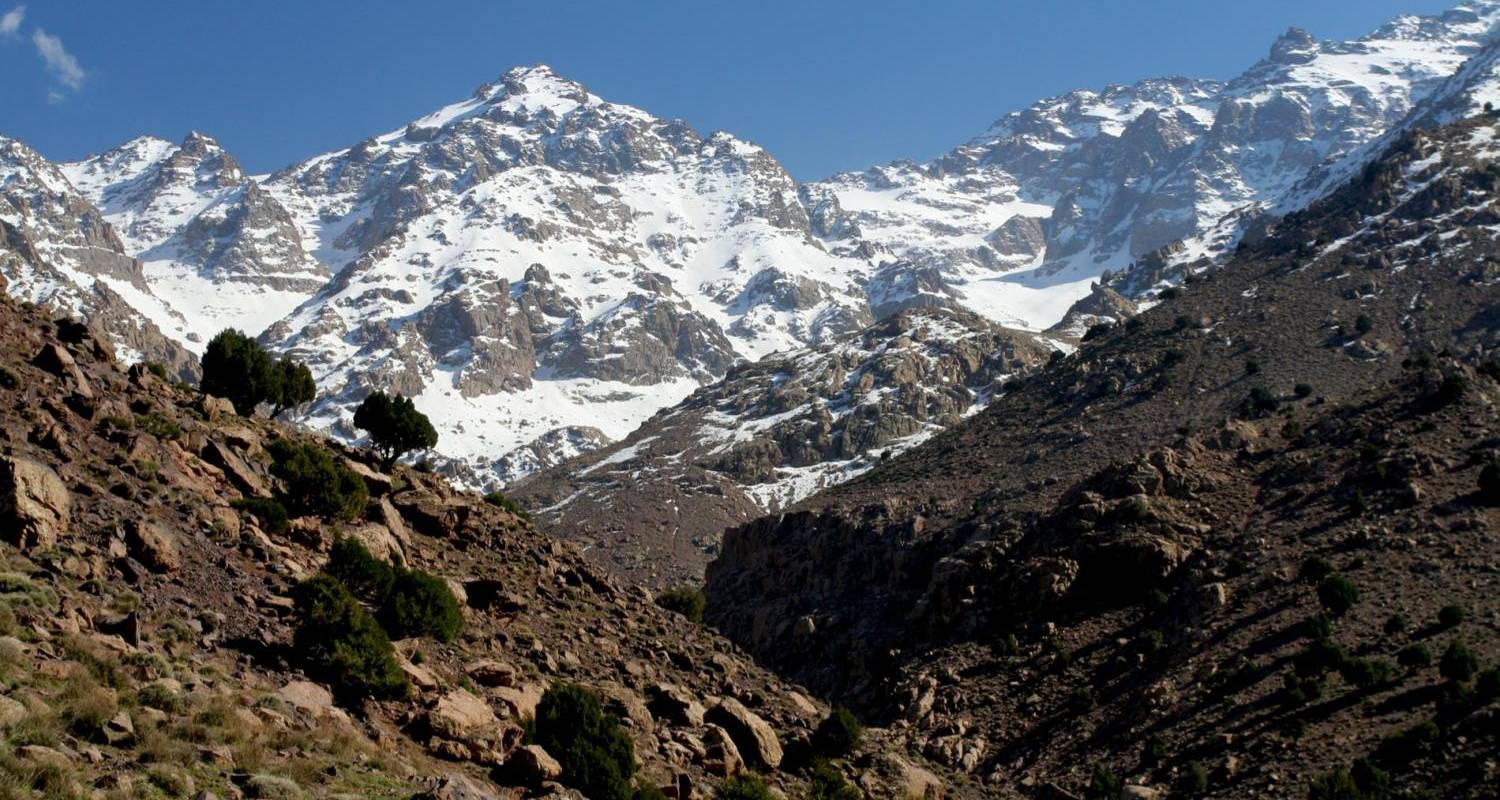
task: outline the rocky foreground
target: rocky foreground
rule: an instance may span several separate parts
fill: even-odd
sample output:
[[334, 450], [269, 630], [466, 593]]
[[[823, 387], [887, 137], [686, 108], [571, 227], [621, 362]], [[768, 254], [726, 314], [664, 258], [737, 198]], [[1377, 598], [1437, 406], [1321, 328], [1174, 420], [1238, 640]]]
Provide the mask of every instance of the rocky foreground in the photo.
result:
[[[363, 451], [339, 451], [370, 490], [368, 510], [353, 523], [295, 518], [284, 536], [265, 532], [232, 502], [274, 492], [265, 446], [276, 437], [306, 437], [265, 419], [237, 417], [229, 404], [164, 378], [143, 364], [124, 370], [102, 337], [82, 326], [0, 297], [0, 684], [0, 792], [6, 797], [285, 797], [460, 798], [579, 797], [548, 753], [523, 743], [523, 724], [553, 681], [568, 681], [597, 690], [632, 738], [642, 781], [675, 798], [707, 797], [724, 777], [753, 769], [788, 796], [802, 796], [809, 735], [829, 708], [802, 690], [759, 668], [727, 641], [612, 581], [564, 545], [496, 503], [450, 490], [442, 479], [404, 468], [383, 475]], [[292, 645], [293, 585], [317, 570], [337, 536], [354, 537], [381, 557], [441, 576], [463, 602], [464, 630], [451, 644], [424, 639], [395, 642], [400, 666], [414, 690], [409, 699], [340, 706], [331, 688], [306, 679]], [[966, 782], [929, 769], [885, 731], [869, 731], [863, 750], [841, 763], [846, 777], [874, 796], [966, 796]]]

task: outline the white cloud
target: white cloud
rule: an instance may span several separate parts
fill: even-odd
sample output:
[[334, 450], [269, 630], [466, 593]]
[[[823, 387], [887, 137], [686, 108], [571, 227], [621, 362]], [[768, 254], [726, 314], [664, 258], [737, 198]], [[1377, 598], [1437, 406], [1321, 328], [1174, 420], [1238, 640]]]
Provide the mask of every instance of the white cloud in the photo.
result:
[[20, 5], [0, 16], [0, 36], [7, 37], [14, 37], [19, 30], [25, 18], [26, 6]]
[[76, 58], [66, 50], [60, 38], [51, 35], [38, 28], [33, 34], [32, 39], [38, 53], [44, 61], [48, 69], [62, 85], [75, 90], [81, 88], [85, 76], [85, 72]]

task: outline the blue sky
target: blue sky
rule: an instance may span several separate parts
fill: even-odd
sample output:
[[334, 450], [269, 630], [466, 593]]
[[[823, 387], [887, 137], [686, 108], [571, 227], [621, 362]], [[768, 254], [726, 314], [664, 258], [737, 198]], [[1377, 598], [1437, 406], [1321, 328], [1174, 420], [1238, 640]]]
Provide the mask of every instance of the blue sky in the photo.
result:
[[1171, 74], [1230, 78], [1262, 56], [1280, 31], [1297, 24], [1324, 38], [1352, 38], [1401, 13], [1438, 13], [1458, 0], [924, 0], [681, 2], [677, 0], [545, 1], [306, 2], [206, 0], [30, 0], [20, 12], [14, 2], [0, 1], [0, 133], [24, 139], [52, 159], [73, 159], [147, 132], [175, 139], [194, 128], [218, 137], [252, 171], [268, 171], [390, 129], [457, 99], [516, 64], [547, 63], [610, 100], [641, 106], [659, 116], [683, 118], [701, 131], [725, 129], [769, 147], [800, 180], [902, 158], [928, 159], [977, 134], [1004, 113], [1059, 91]]

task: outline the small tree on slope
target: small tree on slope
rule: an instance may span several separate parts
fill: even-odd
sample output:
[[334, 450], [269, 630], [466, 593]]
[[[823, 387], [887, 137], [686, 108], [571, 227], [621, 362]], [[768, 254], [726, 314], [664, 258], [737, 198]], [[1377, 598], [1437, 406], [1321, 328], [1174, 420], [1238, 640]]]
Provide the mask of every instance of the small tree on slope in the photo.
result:
[[399, 395], [389, 396], [378, 390], [368, 396], [357, 409], [354, 416], [354, 426], [368, 432], [373, 445], [381, 454], [386, 468], [390, 469], [402, 455], [412, 450], [432, 448], [437, 442], [437, 433], [426, 416], [416, 410], [412, 401]]

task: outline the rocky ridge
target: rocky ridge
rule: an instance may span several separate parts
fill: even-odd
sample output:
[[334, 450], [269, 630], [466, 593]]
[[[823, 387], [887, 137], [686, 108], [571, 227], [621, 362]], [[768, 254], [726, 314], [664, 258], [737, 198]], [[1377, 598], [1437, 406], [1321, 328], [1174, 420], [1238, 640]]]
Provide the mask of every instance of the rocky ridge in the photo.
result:
[[[273, 438], [319, 441], [261, 418], [237, 417], [228, 402], [201, 394], [139, 365], [122, 368], [102, 332], [0, 296], [0, 648], [0, 766], [10, 790], [80, 798], [163, 792], [196, 797], [358, 797], [493, 800], [527, 797], [579, 798], [555, 759], [537, 745], [522, 745], [522, 724], [552, 681], [576, 682], [600, 692], [633, 741], [643, 781], [679, 798], [705, 798], [724, 776], [754, 768], [786, 793], [801, 793], [808, 736], [828, 707], [756, 666], [727, 641], [619, 585], [566, 546], [498, 505], [452, 490], [442, 478], [402, 467], [384, 475], [369, 454], [326, 443], [368, 488], [370, 504], [350, 523], [299, 516], [283, 534], [236, 507], [236, 500], [270, 496], [279, 486], [266, 453]], [[399, 667], [414, 688], [409, 699], [338, 705], [332, 688], [306, 678], [292, 644], [293, 585], [318, 569], [337, 536], [355, 537], [381, 558], [440, 576], [462, 601], [464, 631], [450, 643], [415, 638], [396, 642]], [[941, 776], [876, 729], [848, 764], [847, 776], [881, 797], [924, 787], [958, 797], [978, 796], [961, 776]]]
[[[1418, 657], [1464, 641], [1489, 668], [1500, 658], [1500, 609], [1494, 605], [1497, 512], [1482, 474], [1495, 453], [1496, 329], [1496, 119], [1484, 113], [1436, 130], [1409, 132], [1336, 193], [1279, 223], [1222, 268], [1163, 296], [1156, 306], [1026, 380], [968, 421], [854, 480], [725, 534], [721, 556], [708, 567], [709, 620], [766, 662], [893, 725], [932, 758], [982, 779], [992, 796], [1072, 796], [1105, 774], [1128, 784], [1126, 796], [1156, 796], [1202, 770], [1201, 796], [1304, 795], [1316, 776], [1365, 757], [1387, 772], [1393, 786], [1457, 797], [1493, 779], [1494, 696], [1444, 701], [1459, 690]], [[1316, 587], [1327, 570], [1349, 581], [1358, 600], [1330, 622]], [[1308, 663], [1308, 650], [1341, 659], [1337, 678]], [[1431, 721], [1419, 745], [1397, 735]], [[1298, 682], [1319, 675], [1313, 695]]]

